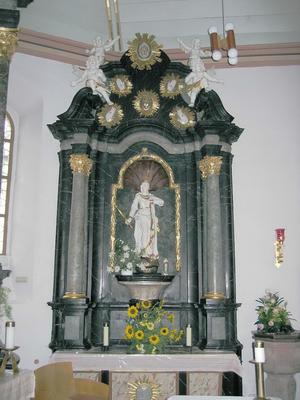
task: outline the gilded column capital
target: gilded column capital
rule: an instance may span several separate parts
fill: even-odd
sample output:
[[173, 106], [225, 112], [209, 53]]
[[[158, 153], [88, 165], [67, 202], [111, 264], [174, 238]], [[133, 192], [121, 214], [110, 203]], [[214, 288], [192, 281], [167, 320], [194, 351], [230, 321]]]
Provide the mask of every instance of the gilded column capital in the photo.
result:
[[222, 162], [222, 156], [205, 156], [199, 163], [199, 167], [202, 175], [202, 179], [206, 179], [211, 175], [220, 175], [220, 173]]
[[14, 54], [16, 47], [18, 39], [18, 29], [16, 28], [10, 28], [0, 27], [0, 57], [7, 58], [5, 59], [10, 59], [13, 54]]
[[70, 157], [69, 162], [73, 173], [78, 173], [87, 176], [91, 175], [90, 174], [93, 162], [92, 161], [87, 155], [88, 154], [71, 154]]

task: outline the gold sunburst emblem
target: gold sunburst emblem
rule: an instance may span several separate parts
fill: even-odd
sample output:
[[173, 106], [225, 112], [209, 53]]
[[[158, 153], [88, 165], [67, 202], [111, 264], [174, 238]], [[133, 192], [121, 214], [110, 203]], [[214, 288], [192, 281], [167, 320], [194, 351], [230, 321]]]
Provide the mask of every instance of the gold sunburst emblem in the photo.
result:
[[155, 40], [155, 36], [147, 33], [136, 33], [136, 36], [134, 40], [128, 42], [129, 47], [128, 50], [128, 54], [132, 62], [132, 66], [134, 69], [143, 70], [145, 69], [150, 70], [153, 65], [157, 62], [161, 62], [161, 57], [160, 59], [162, 45], [158, 44]]
[[141, 398], [145, 398], [151, 400], [159, 400], [159, 397], [161, 393], [160, 386], [159, 384], [154, 384], [156, 383], [151, 382], [149, 378], [144, 377], [144, 378], [134, 382], [129, 382], [128, 384], [128, 388], [129, 400], [136, 400]]
[[195, 126], [195, 116], [193, 112], [189, 109], [186, 107], [179, 107], [177, 106], [172, 109], [173, 110], [169, 113], [170, 121], [175, 128], [180, 129], [184, 129]]
[[133, 105], [136, 111], [142, 116], [149, 117], [155, 114], [156, 112], [159, 108], [159, 98], [157, 94], [153, 91], [142, 90], [137, 93], [137, 95], [133, 101]]
[[132, 83], [126, 75], [116, 75], [116, 76], [112, 78], [110, 82], [110, 86], [111, 92], [116, 94], [120, 96], [126, 96], [131, 93], [133, 87]]
[[115, 104], [109, 105], [107, 104], [103, 106], [103, 108], [97, 114], [99, 124], [106, 127], [106, 128], [110, 128], [114, 126], [119, 124], [122, 120], [124, 115], [122, 109], [120, 105], [113, 103]]
[[178, 95], [179, 95], [182, 88], [181, 79], [179, 75], [173, 73], [169, 74], [168, 74], [161, 80], [160, 85], [160, 92], [163, 97], [170, 98], [174, 98]]

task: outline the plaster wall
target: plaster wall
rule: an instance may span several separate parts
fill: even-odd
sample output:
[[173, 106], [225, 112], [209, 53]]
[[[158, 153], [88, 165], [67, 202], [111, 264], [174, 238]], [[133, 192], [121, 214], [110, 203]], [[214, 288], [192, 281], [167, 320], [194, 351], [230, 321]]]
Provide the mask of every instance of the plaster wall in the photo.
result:
[[[234, 115], [236, 124], [246, 129], [238, 142], [233, 144], [234, 164], [233, 168], [237, 296], [237, 301], [243, 303], [238, 312], [238, 338], [244, 346], [244, 394], [255, 394], [254, 367], [247, 362], [251, 359], [251, 335], [256, 317], [255, 308], [255, 299], [263, 295], [266, 288], [278, 292], [288, 300], [288, 306], [295, 319], [294, 327], [300, 330], [300, 293], [299, 289], [300, 273], [298, 257], [298, 239], [300, 235], [300, 190], [298, 172], [300, 168], [299, 146], [300, 138], [298, 131], [300, 116], [297, 107], [300, 85], [300, 66], [284, 67], [240, 68], [217, 70], [217, 77], [225, 82], [214, 86], [228, 112]], [[50, 352], [47, 346], [50, 341], [51, 327], [51, 310], [46, 304], [52, 297], [58, 170], [57, 152], [60, 148], [45, 124], [55, 122], [56, 116], [67, 109], [77, 89], [69, 87], [72, 78], [71, 66], [56, 62], [24, 55], [16, 54], [11, 62], [8, 108], [18, 121], [16, 158], [14, 168], [14, 181], [10, 219], [10, 233], [9, 254], [3, 261], [3, 265], [13, 270], [12, 277], [4, 282], [13, 289], [11, 298], [14, 318], [17, 324], [16, 340], [21, 358], [22, 367], [32, 369], [47, 362]], [[274, 265], [274, 230], [277, 226], [286, 228], [285, 260], [283, 265], [278, 271]], [[300, 379], [298, 379], [298, 398], [300, 393]]]

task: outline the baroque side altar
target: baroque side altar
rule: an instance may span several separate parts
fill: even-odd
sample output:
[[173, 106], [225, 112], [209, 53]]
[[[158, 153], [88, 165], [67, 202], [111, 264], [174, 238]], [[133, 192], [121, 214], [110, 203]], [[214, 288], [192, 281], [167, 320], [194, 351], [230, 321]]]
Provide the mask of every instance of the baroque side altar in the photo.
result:
[[[124, 333], [130, 322], [128, 307], [138, 307], [146, 301], [155, 308], [162, 298], [165, 315], [174, 317], [174, 332], [182, 332], [174, 341], [166, 341], [160, 361], [171, 364], [173, 358], [195, 357], [199, 366], [212, 351], [215, 368], [230, 355], [235, 367], [220, 370], [228, 373], [227, 393], [241, 394], [239, 362], [242, 346], [237, 339], [235, 279], [232, 195], [232, 163], [231, 144], [239, 138], [242, 129], [233, 124], [233, 117], [225, 110], [217, 93], [209, 88], [209, 83], [218, 81], [206, 72], [202, 61], [198, 42], [186, 48], [190, 58], [189, 66], [170, 61], [153, 37], [147, 34], [138, 34], [119, 61], [105, 63], [100, 41], [89, 56], [84, 70], [76, 69], [79, 78], [73, 84], [83, 82], [86, 86], [78, 91], [67, 111], [58, 116], [58, 120], [49, 126], [54, 137], [60, 141], [59, 161], [60, 165], [54, 288], [52, 301], [48, 304], [53, 308], [52, 336], [50, 346], [55, 352], [53, 359], [70, 358], [76, 363], [80, 357], [88, 357], [91, 362], [103, 359], [124, 359], [129, 343]], [[149, 339], [153, 345], [169, 333], [172, 327], [166, 326], [158, 339]], [[152, 325], [140, 328], [141, 343]], [[145, 363], [151, 355], [140, 355]], [[160, 351], [157, 344], [153, 350]], [[103, 370], [100, 362], [97, 368]]]

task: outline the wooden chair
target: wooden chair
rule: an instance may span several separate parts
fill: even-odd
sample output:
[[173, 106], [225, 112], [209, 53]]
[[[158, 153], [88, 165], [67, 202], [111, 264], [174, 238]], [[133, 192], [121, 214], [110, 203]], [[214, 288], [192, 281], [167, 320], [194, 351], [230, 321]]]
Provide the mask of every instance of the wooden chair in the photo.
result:
[[86, 379], [73, 378], [72, 362], [60, 362], [58, 363], [48, 364], [35, 370], [35, 400], [109, 400], [109, 386], [103, 383], [98, 382]]

